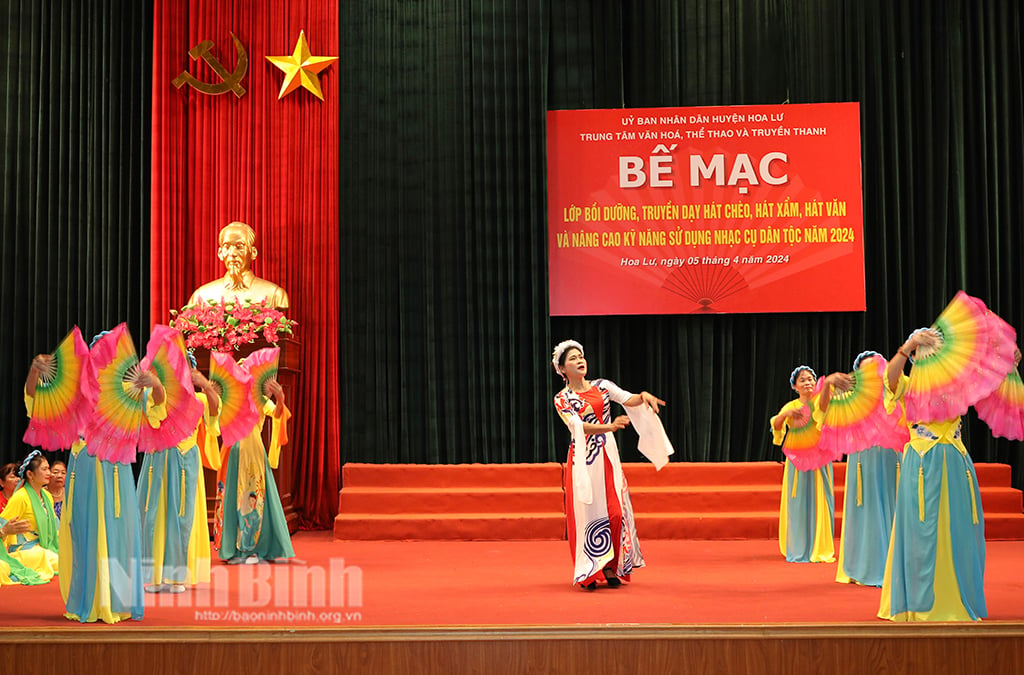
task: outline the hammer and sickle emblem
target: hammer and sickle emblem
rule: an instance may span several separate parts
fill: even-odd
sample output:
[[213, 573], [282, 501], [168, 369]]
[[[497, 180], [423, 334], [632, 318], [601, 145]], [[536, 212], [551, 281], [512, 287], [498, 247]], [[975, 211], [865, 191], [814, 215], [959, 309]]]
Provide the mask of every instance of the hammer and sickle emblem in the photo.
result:
[[194, 60], [201, 58], [219, 75], [222, 81], [218, 83], [208, 83], [199, 80], [186, 71], [182, 71], [171, 83], [179, 89], [186, 83], [204, 94], [217, 95], [232, 91], [240, 98], [247, 92], [240, 83], [246, 72], [248, 64], [247, 54], [242, 44], [234, 34], [230, 33], [235, 45], [237, 56], [237, 63], [234, 71], [230, 73], [209, 50], [213, 47], [213, 42], [209, 40], [204, 40], [188, 51], [190, 57]]

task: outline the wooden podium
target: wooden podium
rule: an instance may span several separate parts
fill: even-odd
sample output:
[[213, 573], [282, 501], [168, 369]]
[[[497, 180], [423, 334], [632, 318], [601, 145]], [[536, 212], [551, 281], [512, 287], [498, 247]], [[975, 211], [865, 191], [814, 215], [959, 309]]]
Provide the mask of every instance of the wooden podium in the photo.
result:
[[[290, 336], [282, 336], [277, 345], [280, 349], [278, 379], [285, 393], [286, 403], [293, 416], [293, 423], [299, 412], [297, 404], [297, 395], [300, 372], [300, 356], [301, 344]], [[294, 506], [293, 494], [294, 486], [294, 455], [289, 444], [282, 448], [278, 469], [272, 470], [288, 525], [289, 533], [294, 534], [299, 528], [299, 518]], [[213, 517], [217, 495], [217, 472], [204, 467], [203, 471], [207, 500], [208, 518], [211, 524], [210, 529], [213, 533]], [[273, 346], [263, 338], [242, 346], [231, 355], [238, 360], [260, 349]], [[195, 349], [193, 353], [196, 358], [198, 369], [205, 374], [209, 375], [210, 353], [205, 349]], [[268, 421], [263, 430], [263, 440], [266, 448], [270, 445], [271, 425]], [[295, 438], [290, 429], [289, 437]]]

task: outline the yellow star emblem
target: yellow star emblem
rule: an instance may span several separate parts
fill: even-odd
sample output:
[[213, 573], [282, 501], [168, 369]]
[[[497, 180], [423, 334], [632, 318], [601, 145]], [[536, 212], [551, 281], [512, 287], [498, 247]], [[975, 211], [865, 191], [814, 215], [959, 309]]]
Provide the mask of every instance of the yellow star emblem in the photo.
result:
[[266, 56], [265, 58], [285, 73], [285, 78], [278, 96], [279, 100], [299, 87], [300, 85], [313, 93], [322, 101], [323, 97], [319, 80], [317, 74], [336, 61], [339, 57], [312, 56], [304, 35], [304, 31], [301, 31], [292, 56]]

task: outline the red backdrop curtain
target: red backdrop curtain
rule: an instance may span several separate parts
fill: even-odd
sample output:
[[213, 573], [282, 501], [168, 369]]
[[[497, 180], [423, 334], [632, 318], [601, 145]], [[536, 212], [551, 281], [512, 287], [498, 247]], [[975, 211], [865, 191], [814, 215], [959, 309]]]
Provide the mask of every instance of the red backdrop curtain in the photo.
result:
[[[195, 288], [224, 274], [216, 255], [217, 232], [230, 221], [244, 221], [255, 229], [259, 254], [253, 272], [282, 286], [290, 295], [289, 317], [300, 322], [295, 336], [301, 344], [300, 375], [289, 442], [281, 461], [292, 461], [295, 505], [304, 526], [328, 526], [336, 510], [340, 473], [338, 384], [339, 72], [335, 64], [320, 73], [323, 101], [301, 88], [277, 100], [284, 74], [264, 57], [292, 54], [302, 29], [313, 56], [339, 56], [337, 1], [156, 0], [154, 14], [154, 46], [152, 180], [151, 322], [168, 323], [171, 310], [183, 306]], [[231, 33], [241, 41], [250, 62], [242, 83], [245, 95], [205, 95], [187, 86], [175, 90], [172, 80], [184, 69], [203, 82], [220, 82], [220, 78], [206, 62], [191, 60], [187, 51], [204, 40], [213, 41], [211, 52], [229, 72], [235, 70], [237, 59]]]

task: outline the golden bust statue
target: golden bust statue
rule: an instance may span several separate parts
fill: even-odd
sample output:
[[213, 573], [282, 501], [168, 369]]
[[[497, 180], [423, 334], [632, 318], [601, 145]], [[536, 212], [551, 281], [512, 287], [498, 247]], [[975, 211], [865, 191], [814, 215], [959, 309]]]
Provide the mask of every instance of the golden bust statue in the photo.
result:
[[220, 302], [226, 300], [232, 300], [236, 297], [242, 300], [249, 299], [256, 302], [268, 299], [275, 308], [286, 309], [290, 306], [287, 294], [282, 288], [270, 281], [256, 277], [250, 268], [258, 253], [255, 244], [255, 232], [247, 224], [235, 221], [222, 228], [218, 237], [218, 257], [225, 265], [226, 273], [223, 278], [205, 284], [194, 291], [187, 304], [192, 305], [210, 301]]

